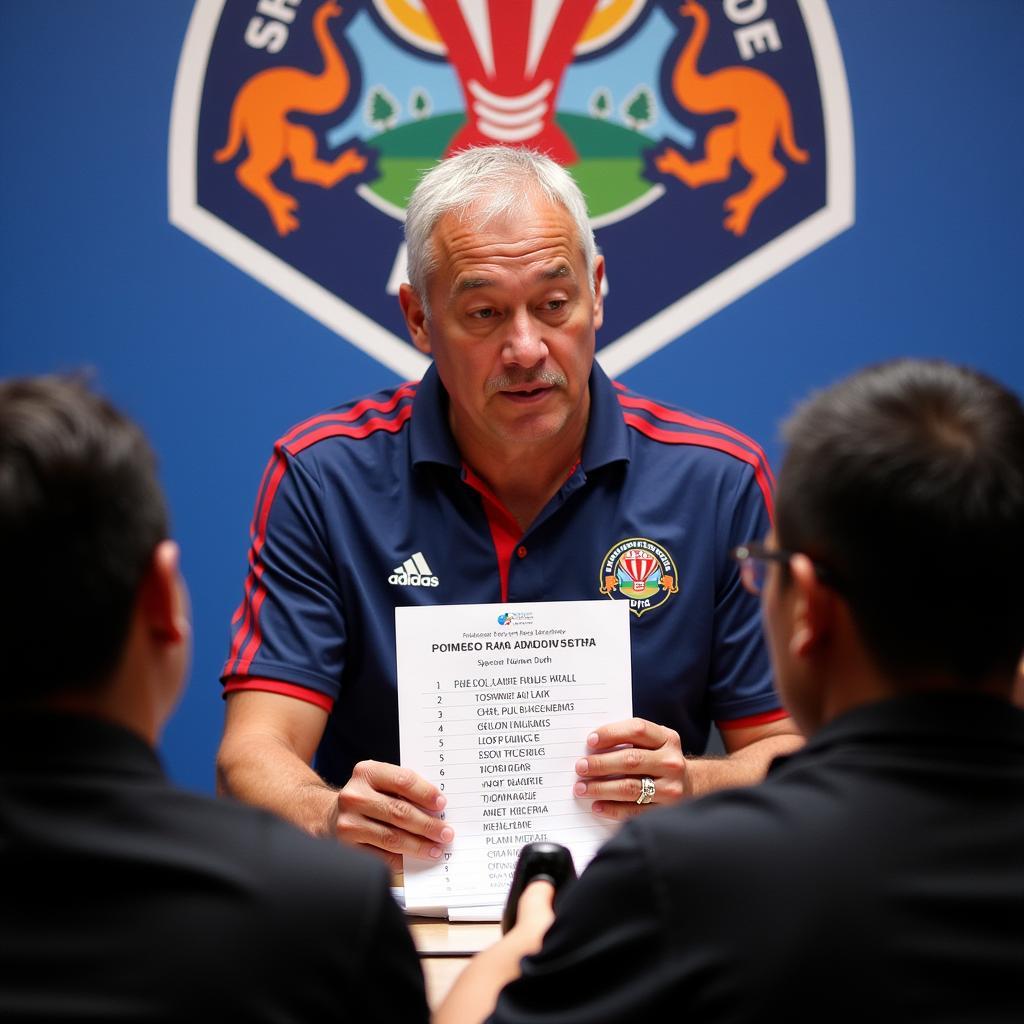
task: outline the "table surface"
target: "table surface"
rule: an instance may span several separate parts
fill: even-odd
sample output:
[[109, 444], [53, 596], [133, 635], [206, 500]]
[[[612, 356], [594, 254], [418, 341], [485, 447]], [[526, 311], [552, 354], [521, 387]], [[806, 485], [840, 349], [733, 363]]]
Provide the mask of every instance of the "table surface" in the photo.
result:
[[428, 1002], [432, 1010], [437, 1008], [458, 976], [475, 953], [495, 942], [500, 936], [500, 925], [496, 923], [452, 922], [446, 920], [409, 916], [408, 921], [424, 973]]

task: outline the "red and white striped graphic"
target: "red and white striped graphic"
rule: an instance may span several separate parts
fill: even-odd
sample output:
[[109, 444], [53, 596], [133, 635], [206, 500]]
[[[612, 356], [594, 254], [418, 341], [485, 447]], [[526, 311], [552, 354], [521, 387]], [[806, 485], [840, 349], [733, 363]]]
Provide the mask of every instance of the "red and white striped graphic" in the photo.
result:
[[657, 566], [657, 559], [639, 549], [626, 551], [620, 559], [620, 564], [632, 581], [633, 591], [642, 592], [646, 589], [648, 579]]
[[446, 155], [474, 146], [499, 144], [522, 145], [546, 153], [562, 164], [572, 164], [579, 158], [573, 145], [554, 119], [558, 89], [576, 44], [598, 0], [422, 0], [444, 42], [449, 62], [456, 69], [464, 95], [468, 121], [450, 142]]

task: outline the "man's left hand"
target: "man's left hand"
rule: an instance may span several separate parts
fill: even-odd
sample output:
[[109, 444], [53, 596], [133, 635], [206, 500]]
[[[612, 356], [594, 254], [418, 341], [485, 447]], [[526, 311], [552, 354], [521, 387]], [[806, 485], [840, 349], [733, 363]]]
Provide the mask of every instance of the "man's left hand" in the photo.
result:
[[[673, 804], [693, 794], [688, 772], [688, 763], [682, 752], [679, 734], [671, 729], [637, 717], [600, 727], [587, 738], [588, 755], [576, 761], [576, 771], [579, 779], [574, 786], [575, 797], [595, 800], [592, 810], [599, 815], [620, 820], [634, 816], [648, 807]], [[649, 802], [637, 804], [644, 791], [644, 778], [654, 783]]]

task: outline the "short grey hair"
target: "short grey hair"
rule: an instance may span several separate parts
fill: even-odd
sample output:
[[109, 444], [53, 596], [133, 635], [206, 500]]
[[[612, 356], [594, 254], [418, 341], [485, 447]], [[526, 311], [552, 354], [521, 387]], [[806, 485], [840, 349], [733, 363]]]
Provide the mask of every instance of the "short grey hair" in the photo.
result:
[[499, 145], [469, 149], [443, 160], [425, 173], [411, 195], [406, 211], [405, 232], [409, 281], [428, 315], [427, 279], [438, 267], [432, 236], [437, 223], [448, 213], [463, 215], [474, 205], [483, 223], [519, 212], [532, 191], [539, 192], [544, 198], [565, 208], [574, 223], [590, 286], [593, 290], [597, 251], [584, 197], [575, 181], [564, 168], [546, 156], [525, 148]]

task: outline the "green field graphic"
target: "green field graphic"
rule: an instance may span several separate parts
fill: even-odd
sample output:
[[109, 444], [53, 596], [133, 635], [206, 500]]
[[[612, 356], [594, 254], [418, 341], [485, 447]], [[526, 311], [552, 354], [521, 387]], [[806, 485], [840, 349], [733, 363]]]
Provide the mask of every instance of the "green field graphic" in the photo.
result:
[[[567, 113], [556, 115], [556, 121], [572, 141], [580, 156], [579, 162], [568, 169], [585, 195], [591, 217], [595, 218], [616, 211], [644, 195], [652, 186], [643, 176], [643, 150], [655, 145], [655, 140], [641, 133], [591, 117]], [[377, 150], [379, 177], [368, 185], [370, 189], [387, 202], [404, 210], [412, 190], [422, 173], [441, 158], [449, 141], [465, 122], [464, 114], [449, 113], [402, 125], [366, 140], [368, 145]]]

